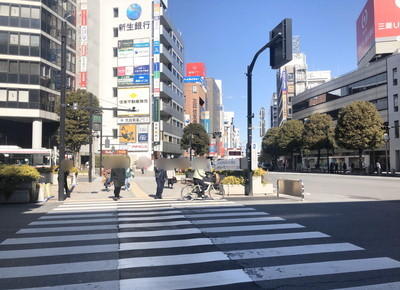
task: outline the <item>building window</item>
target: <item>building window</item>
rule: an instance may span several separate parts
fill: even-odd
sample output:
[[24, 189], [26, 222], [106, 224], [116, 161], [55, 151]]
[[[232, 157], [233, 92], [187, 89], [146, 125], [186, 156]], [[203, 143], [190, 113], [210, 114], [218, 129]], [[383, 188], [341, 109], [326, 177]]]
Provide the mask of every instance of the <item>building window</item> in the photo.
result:
[[118, 28], [113, 28], [113, 35], [114, 37], [118, 37]]
[[192, 87], [192, 93], [197, 93], [197, 86], [195, 85], [193, 86]]
[[395, 122], [394, 120], [395, 139], [396, 138], [397, 140], [400, 136], [399, 123], [399, 122], [397, 119]]
[[115, 46], [113, 49], [113, 57], [117, 57], [118, 55], [118, 50]]
[[113, 69], [113, 76], [116, 77], [117, 77], [117, 69], [115, 66]]
[[118, 91], [116, 87], [114, 87], [113, 90], [113, 97], [117, 97], [118, 93]]
[[113, 11], [114, 18], [117, 18], [119, 16], [119, 12], [118, 8], [114, 8]]
[[398, 112], [398, 94], [394, 94], [393, 97], [394, 112]]

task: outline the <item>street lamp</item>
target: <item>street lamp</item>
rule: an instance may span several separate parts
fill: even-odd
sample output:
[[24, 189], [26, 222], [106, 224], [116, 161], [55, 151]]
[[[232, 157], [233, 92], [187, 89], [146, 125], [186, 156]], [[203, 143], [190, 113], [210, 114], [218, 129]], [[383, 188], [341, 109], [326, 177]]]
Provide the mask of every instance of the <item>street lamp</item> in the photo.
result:
[[385, 165], [386, 173], [388, 176], [389, 172], [388, 157], [388, 146], [390, 139], [390, 138], [388, 133], [384, 133], [383, 137], [385, 144]]

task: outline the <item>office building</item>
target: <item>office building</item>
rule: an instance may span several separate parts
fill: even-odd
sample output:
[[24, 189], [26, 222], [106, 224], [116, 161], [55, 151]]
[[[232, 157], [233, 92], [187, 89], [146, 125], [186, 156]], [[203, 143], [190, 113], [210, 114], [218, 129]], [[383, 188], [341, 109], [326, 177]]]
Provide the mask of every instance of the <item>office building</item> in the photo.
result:
[[[364, 155], [364, 161], [367, 166], [374, 167], [375, 162], [379, 161], [384, 169], [400, 171], [400, 137], [399, 128], [400, 114], [398, 108], [400, 57], [399, 50], [400, 45], [398, 23], [400, 23], [400, 7], [395, 1], [383, 0], [368, 0], [357, 21], [357, 56], [359, 66], [357, 70], [339, 77], [321, 85], [306, 91], [295, 98], [293, 109], [293, 118], [301, 120], [315, 113], [326, 113], [332, 116], [336, 121], [340, 109], [358, 100], [369, 101], [375, 105], [388, 129], [389, 139], [388, 145], [373, 151], [367, 150]], [[348, 164], [354, 163], [357, 168], [357, 153], [342, 149], [337, 151], [336, 159], [343, 160]], [[385, 168], [386, 162], [386, 149], [389, 153], [389, 168]]]
[[28, 1], [0, 1], [0, 145], [14, 145], [24, 148], [51, 148], [57, 144], [56, 136], [59, 123], [59, 119], [56, 108], [59, 101], [61, 54], [61, 33], [62, 23], [66, 22], [67, 42], [67, 90], [75, 89], [76, 55], [76, 2], [72, 0], [64, 1]]
[[[183, 41], [180, 33], [176, 29], [167, 15], [168, 0], [138, 0], [134, 2], [126, 0], [94, 1], [80, 0], [87, 11], [82, 14], [87, 16], [87, 21], [82, 21], [84, 27], [83, 31], [87, 30], [87, 36], [81, 37], [82, 53], [81, 58], [80, 86], [97, 93], [101, 106], [117, 110], [103, 110], [103, 146], [104, 150], [126, 151], [133, 161], [141, 156], [150, 158], [157, 156], [171, 157], [178, 156], [182, 153], [180, 141], [183, 134], [184, 120], [183, 76], [184, 66], [183, 54], [184, 50]], [[110, 147], [105, 149], [106, 139], [110, 141]]]
[[273, 93], [271, 100], [270, 113], [270, 127], [278, 127], [278, 98], [276, 93]]
[[292, 107], [293, 100], [295, 96], [305, 91], [305, 90], [330, 80], [331, 78], [331, 71], [308, 71], [306, 59], [306, 55], [302, 53], [293, 53], [293, 60], [284, 66], [280, 68], [277, 74], [277, 126], [281, 126], [286, 121], [292, 119], [293, 108]]
[[186, 113], [189, 119], [187, 123], [201, 123], [201, 118], [202, 114], [205, 110], [206, 106], [206, 102], [207, 92], [205, 80], [206, 72], [204, 63], [187, 63], [186, 66], [186, 75], [184, 79], [185, 115]]

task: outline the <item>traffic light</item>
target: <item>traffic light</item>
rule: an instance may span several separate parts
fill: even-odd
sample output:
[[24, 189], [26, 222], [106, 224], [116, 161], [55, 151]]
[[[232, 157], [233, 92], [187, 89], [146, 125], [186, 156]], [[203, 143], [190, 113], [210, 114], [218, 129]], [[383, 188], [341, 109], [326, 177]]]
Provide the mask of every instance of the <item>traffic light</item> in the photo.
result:
[[[270, 41], [276, 37], [278, 38], [271, 44], [270, 49], [270, 65], [272, 69], [278, 69], [284, 65], [292, 60], [292, 20], [286, 17], [282, 22], [275, 27], [270, 33]], [[278, 36], [280, 33], [280, 37]]]

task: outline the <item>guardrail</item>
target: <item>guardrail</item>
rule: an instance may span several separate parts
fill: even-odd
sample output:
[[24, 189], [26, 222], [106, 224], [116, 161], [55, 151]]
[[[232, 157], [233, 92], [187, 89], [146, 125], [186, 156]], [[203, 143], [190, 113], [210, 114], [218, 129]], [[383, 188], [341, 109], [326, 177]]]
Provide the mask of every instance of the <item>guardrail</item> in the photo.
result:
[[277, 182], [277, 195], [278, 199], [280, 194], [281, 194], [299, 197], [303, 200], [304, 200], [304, 185], [302, 179], [296, 180], [282, 179], [278, 179]]

